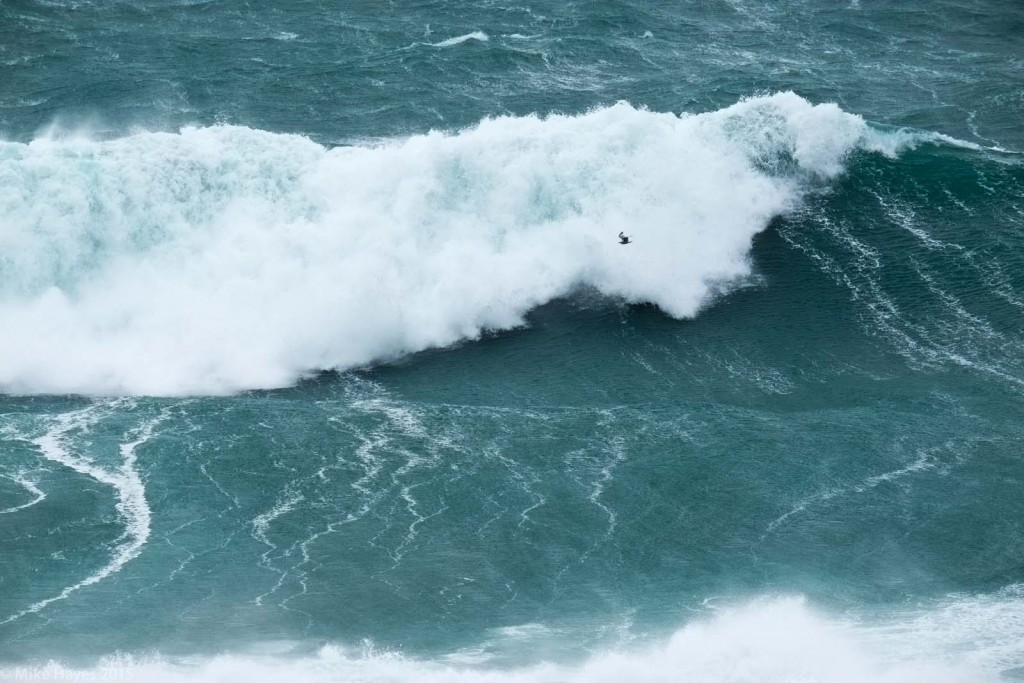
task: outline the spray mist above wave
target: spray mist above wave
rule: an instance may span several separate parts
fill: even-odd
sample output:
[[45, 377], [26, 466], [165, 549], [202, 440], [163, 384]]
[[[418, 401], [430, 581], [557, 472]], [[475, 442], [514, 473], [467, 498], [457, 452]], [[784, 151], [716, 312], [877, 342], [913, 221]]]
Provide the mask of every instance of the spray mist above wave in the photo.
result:
[[[219, 393], [284, 386], [313, 370], [350, 368], [520, 325], [527, 311], [583, 285], [630, 302], [652, 302], [675, 317], [693, 316], [708, 299], [748, 275], [750, 240], [776, 216], [794, 207], [808, 187], [842, 173], [845, 156], [859, 148], [893, 155], [909, 141], [879, 133], [833, 104], [813, 105], [792, 93], [747, 99], [715, 113], [679, 116], [636, 109], [625, 103], [581, 115], [487, 119], [465, 132], [420, 135], [369, 146], [326, 149], [307, 139], [237, 127], [187, 128], [177, 134], [145, 133], [111, 141], [40, 139], [28, 144], [0, 144], [0, 391], [170, 395]], [[621, 248], [614, 237], [621, 230], [634, 234], [635, 244]]]

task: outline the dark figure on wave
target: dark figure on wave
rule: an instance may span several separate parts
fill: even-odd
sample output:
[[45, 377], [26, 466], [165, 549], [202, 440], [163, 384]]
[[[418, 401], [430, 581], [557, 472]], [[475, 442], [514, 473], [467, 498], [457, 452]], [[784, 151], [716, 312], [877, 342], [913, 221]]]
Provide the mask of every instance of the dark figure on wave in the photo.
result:
[[630, 237], [625, 235], [623, 231], [618, 234], [619, 242], [622, 246], [623, 245], [631, 243]]

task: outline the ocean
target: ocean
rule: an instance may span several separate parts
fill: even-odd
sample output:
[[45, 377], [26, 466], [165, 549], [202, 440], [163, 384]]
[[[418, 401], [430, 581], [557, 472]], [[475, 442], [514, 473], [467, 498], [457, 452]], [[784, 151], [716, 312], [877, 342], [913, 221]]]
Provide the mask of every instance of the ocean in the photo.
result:
[[682, 681], [689, 683], [932, 683], [1024, 680], [1024, 4], [1017, 1], [769, 0], [265, 3], [231, 0], [0, 0], [0, 680], [379, 682]]

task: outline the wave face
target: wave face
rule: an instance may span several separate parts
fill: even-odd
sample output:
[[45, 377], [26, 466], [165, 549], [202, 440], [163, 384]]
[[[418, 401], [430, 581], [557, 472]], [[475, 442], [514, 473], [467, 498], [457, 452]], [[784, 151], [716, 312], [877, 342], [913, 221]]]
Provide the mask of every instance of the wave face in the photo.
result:
[[[621, 104], [582, 115], [488, 119], [471, 129], [452, 134], [435, 133], [362, 146], [327, 149], [305, 138], [230, 126], [184, 129], [178, 134], [142, 133], [110, 141], [54, 137], [0, 145], [0, 315], [7, 327], [0, 341], [0, 390], [8, 393], [211, 394], [284, 386], [315, 369], [346, 369], [519, 326], [532, 308], [585, 286], [628, 302], [652, 302], [674, 317], [693, 317], [711, 298], [748, 278], [750, 240], [774, 218], [794, 208], [806, 192], [843, 172], [845, 158], [857, 148], [890, 154], [917, 139], [898, 132], [885, 136], [833, 104], [814, 105], [791, 93], [748, 99], [713, 113], [680, 117]], [[622, 229], [636, 242], [623, 248], [614, 237]]]

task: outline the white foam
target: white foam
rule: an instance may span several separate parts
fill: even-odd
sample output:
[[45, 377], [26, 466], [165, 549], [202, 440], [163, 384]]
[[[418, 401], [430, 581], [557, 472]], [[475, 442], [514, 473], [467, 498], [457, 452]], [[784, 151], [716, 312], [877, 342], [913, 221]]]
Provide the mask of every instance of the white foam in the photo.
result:
[[945, 146], [974, 151], [985, 151], [1004, 152], [1008, 151], [997, 147], [987, 147], [937, 132], [924, 132], [912, 129], [904, 128], [886, 131], [869, 127], [864, 137], [863, 148], [871, 151], [878, 152], [890, 157], [894, 157], [908, 149], [913, 149], [926, 144]]
[[68, 435], [75, 431], [86, 430], [117, 406], [123, 405], [124, 401], [116, 401], [106, 404], [98, 404], [57, 416], [49, 430], [42, 436], [32, 440], [46, 459], [58, 463], [98, 482], [113, 487], [117, 495], [116, 510], [126, 529], [114, 548], [107, 564], [77, 583], [66, 587], [54, 596], [38, 601], [0, 621], [3, 625], [30, 614], [36, 613], [86, 587], [97, 583], [121, 570], [124, 565], [138, 556], [150, 536], [151, 512], [145, 498], [145, 488], [140, 475], [136, 468], [136, 449], [151, 438], [154, 430], [164, 415], [145, 423], [131, 433], [133, 440], [120, 444], [121, 464], [115, 470], [101, 467], [87, 454], [74, 453], [67, 443]]
[[[947, 606], [920, 614], [902, 614], [897, 620], [872, 626], [823, 617], [797, 598], [764, 600], [739, 608], [722, 610], [717, 616], [689, 624], [660, 644], [599, 653], [577, 665], [539, 664], [513, 669], [454, 663], [481, 657], [450, 657], [446, 662], [411, 659], [398, 653], [325, 646], [315, 656], [293, 657], [270, 651], [267, 655], [226, 655], [203, 660], [177, 661], [154, 659], [110, 658], [93, 669], [75, 671], [53, 662], [37, 668], [23, 666], [20, 671], [36, 680], [84, 680], [85, 676], [105, 674], [108, 680], [143, 680], [150, 683], [235, 681], [313, 683], [347, 681], [402, 683], [524, 683], [528, 682], [617, 683], [622, 681], [716, 683], [976, 683], [999, 680], [999, 672], [1014, 669], [1024, 662], [1024, 623], [1020, 595], [1011, 591], [985, 598], [962, 598]], [[508, 639], [530, 638], [531, 634], [550, 638], [546, 629], [533, 626], [526, 630], [509, 629]], [[15, 677], [20, 669], [0, 669], [0, 677]]]
[[431, 43], [430, 45], [434, 47], [449, 47], [461, 44], [470, 41], [486, 42], [489, 41], [489, 36], [485, 33], [481, 31], [475, 31], [470, 33], [451, 38], [437, 43]]
[[22, 474], [16, 474], [12, 475], [0, 475], [16, 483], [33, 495], [33, 499], [25, 503], [4, 509], [0, 509], [0, 515], [14, 513], [31, 507], [43, 501], [46, 497], [45, 492], [40, 489], [36, 483], [32, 481]]
[[[748, 276], [750, 240], [776, 215], [793, 208], [808, 185], [841, 173], [845, 157], [858, 146], [878, 147], [879, 133], [832, 104], [813, 105], [790, 92], [749, 99], [717, 112], [693, 116], [649, 112], [624, 103], [578, 116], [495, 118], [454, 134], [433, 133], [354, 147], [326, 149], [305, 138], [235, 127], [187, 128], [178, 134], [144, 133], [102, 143], [83, 137], [39, 138], [30, 144], [0, 143], [0, 361], [0, 391], [15, 393], [212, 394], [284, 386], [312, 370], [351, 368], [521, 325], [528, 310], [583, 286], [632, 302], [653, 302], [675, 317], [694, 316], [714, 295]], [[635, 243], [623, 248], [614, 237], [622, 229], [633, 235]]]
[[252, 536], [269, 548], [261, 556], [259, 565], [277, 574], [278, 578], [275, 584], [266, 592], [257, 596], [253, 601], [257, 605], [263, 604], [263, 599], [272, 595], [281, 588], [289, 573], [274, 566], [271, 557], [279, 547], [268, 538], [271, 524], [279, 518], [292, 512], [299, 503], [303, 502], [304, 498], [300, 493], [288, 490], [287, 495], [279, 498], [272, 508], [251, 520]]

